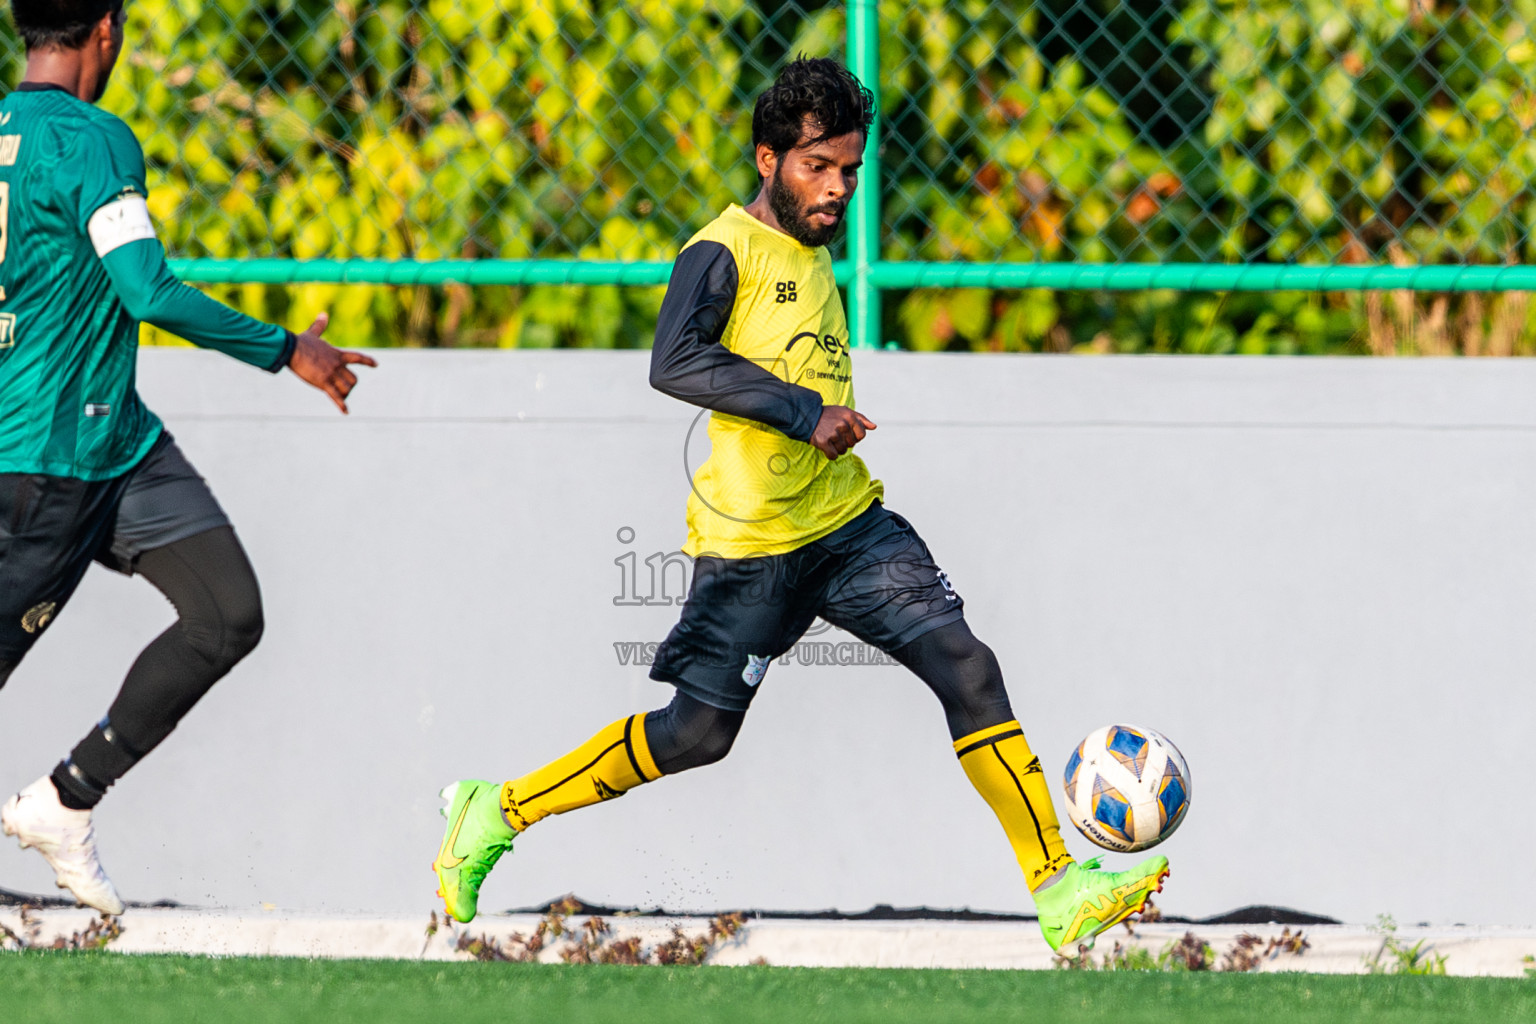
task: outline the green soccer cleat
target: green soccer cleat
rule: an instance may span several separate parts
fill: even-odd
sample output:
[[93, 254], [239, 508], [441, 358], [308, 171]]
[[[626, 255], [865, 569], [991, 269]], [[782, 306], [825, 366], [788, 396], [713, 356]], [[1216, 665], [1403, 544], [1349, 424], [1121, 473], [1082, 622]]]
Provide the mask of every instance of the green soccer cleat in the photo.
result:
[[1124, 872], [1100, 872], [1098, 857], [1081, 864], [1072, 863], [1065, 870], [1065, 875], [1054, 884], [1034, 895], [1040, 925], [1047, 941], [1054, 951], [1077, 944], [1080, 953], [1091, 949], [1097, 935], [1141, 911], [1152, 893], [1162, 891], [1164, 879], [1170, 874], [1167, 858], [1155, 855]]
[[498, 793], [500, 787], [484, 780], [465, 780], [453, 784], [440, 792], [449, 805], [441, 811], [450, 823], [433, 868], [439, 879], [438, 895], [444, 899], [448, 914], [463, 924], [476, 917], [479, 890], [486, 876], [502, 855], [511, 849], [517, 832], [508, 826], [502, 814]]

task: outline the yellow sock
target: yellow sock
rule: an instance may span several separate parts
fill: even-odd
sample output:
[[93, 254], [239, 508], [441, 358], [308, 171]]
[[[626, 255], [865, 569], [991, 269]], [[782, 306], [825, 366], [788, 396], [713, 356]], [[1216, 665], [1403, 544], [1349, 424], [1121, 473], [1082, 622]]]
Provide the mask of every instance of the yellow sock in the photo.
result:
[[1033, 755], [1016, 720], [977, 731], [955, 741], [953, 745], [966, 775], [999, 818], [1032, 892], [1072, 860], [1065, 847], [1039, 759]]
[[623, 795], [628, 790], [657, 778], [662, 774], [654, 764], [646, 740], [643, 713], [613, 723], [571, 752], [524, 776], [504, 783], [501, 790], [501, 805], [507, 820], [519, 833], [548, 815], [562, 813]]

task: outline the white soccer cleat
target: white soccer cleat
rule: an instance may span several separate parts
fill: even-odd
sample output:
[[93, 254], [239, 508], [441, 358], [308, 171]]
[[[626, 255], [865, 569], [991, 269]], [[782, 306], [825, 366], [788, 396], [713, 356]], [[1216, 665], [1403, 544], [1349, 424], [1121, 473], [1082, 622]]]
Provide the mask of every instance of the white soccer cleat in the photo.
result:
[[50, 778], [46, 776], [11, 797], [0, 809], [0, 826], [6, 835], [16, 837], [23, 849], [36, 848], [54, 870], [58, 887], [69, 890], [79, 902], [106, 915], [122, 915], [125, 905], [99, 863], [90, 811], [67, 808], [60, 802], [56, 788]]

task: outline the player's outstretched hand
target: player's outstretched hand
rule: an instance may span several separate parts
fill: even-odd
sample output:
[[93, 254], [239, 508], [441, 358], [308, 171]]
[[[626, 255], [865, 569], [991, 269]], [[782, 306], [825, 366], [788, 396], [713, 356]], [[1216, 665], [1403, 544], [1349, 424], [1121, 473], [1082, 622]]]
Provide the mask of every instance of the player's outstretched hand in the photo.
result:
[[377, 365], [374, 359], [364, 354], [335, 348], [323, 339], [323, 334], [328, 325], [328, 314], [322, 312], [310, 327], [297, 337], [297, 343], [288, 365], [291, 370], [304, 381], [325, 392], [345, 415], [349, 412], [345, 400], [359, 381], [348, 367], [350, 363], [373, 367]]
[[865, 437], [868, 431], [876, 429], [876, 424], [858, 412], [843, 406], [828, 405], [823, 408], [820, 418], [809, 443], [833, 460], [845, 453]]

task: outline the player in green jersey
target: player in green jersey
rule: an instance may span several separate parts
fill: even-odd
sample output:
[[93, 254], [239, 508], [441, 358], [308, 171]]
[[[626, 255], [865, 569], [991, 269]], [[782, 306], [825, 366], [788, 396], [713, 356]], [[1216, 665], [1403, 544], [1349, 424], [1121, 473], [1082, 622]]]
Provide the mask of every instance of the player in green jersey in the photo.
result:
[[173, 602], [180, 619], [140, 654], [107, 714], [57, 767], [0, 806], [0, 829], [46, 857], [60, 886], [103, 913], [120, 914], [124, 905], [98, 862], [90, 811], [113, 783], [165, 739], [191, 707], [258, 642], [264, 624], [258, 584], [231, 525], [207, 486], [135, 391], [135, 366], [140, 322], [146, 322], [275, 374], [284, 367], [328, 395], [342, 411], [357, 380], [348, 364], [375, 365], [370, 357], [333, 348], [321, 338], [328, 320], [323, 314], [302, 335], [252, 319], [180, 283], [171, 275], [148, 212], [145, 159], [125, 122], [96, 108], [123, 45], [124, 0], [12, 0], [12, 17], [28, 51], [24, 81], [0, 103], [0, 687], [68, 600], [92, 561], [148, 579]]

